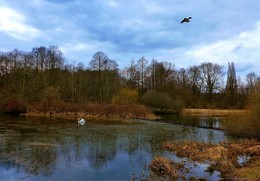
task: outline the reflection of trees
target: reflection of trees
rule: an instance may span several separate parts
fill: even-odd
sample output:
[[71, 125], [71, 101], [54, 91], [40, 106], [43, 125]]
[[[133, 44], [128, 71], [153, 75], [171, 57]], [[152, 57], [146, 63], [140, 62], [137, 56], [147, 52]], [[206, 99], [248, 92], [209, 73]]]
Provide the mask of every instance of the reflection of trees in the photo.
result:
[[[5, 145], [1, 144], [2, 149], [0, 155], [0, 160], [2, 165], [7, 168], [12, 167], [17, 168], [17, 170], [24, 169], [26, 172], [37, 175], [40, 174], [47, 175], [51, 175], [55, 169], [55, 165], [57, 156], [56, 146], [52, 145], [43, 145], [41, 144], [37, 145], [37, 143], [31, 144], [24, 144], [20, 142], [18, 142], [15, 144], [9, 144], [13, 141], [9, 139], [4, 141], [6, 144]], [[3, 141], [2, 139], [1, 142]]]
[[56, 145], [49, 143], [53, 142], [53, 138], [44, 132], [39, 131], [38, 129], [32, 128], [27, 125], [19, 125], [19, 126], [15, 123], [9, 125], [5, 125], [4, 130], [1, 134], [0, 141], [0, 161], [1, 165], [7, 168], [13, 167], [17, 169], [17, 171], [23, 170], [31, 174], [38, 175], [38, 174], [49, 175], [53, 173], [55, 169], [55, 165], [57, 157], [57, 150]]
[[220, 128], [221, 126], [220, 127], [221, 123], [221, 118], [219, 117], [201, 117], [199, 120], [200, 124], [199, 122], [199, 126], [209, 128]]
[[86, 153], [85, 154], [91, 167], [95, 169], [99, 169], [103, 167], [108, 161], [112, 161], [115, 157], [117, 152], [116, 145], [116, 137], [114, 136], [106, 136], [102, 135], [104, 136], [94, 136], [94, 139], [88, 142], [88, 149]]
[[31, 154], [29, 161], [30, 166], [26, 166], [28, 167], [26, 168], [30, 170], [28, 171], [34, 174], [38, 174], [41, 173], [45, 175], [50, 175], [54, 172], [55, 168], [56, 159], [57, 157], [57, 153], [56, 146], [52, 146], [48, 147], [44, 146], [32, 146], [36, 148], [34, 148], [32, 149]]
[[96, 170], [102, 169], [107, 162], [111, 161], [115, 158], [117, 151], [116, 142], [117, 138], [116, 135], [111, 134], [107, 134], [106, 132], [98, 130], [87, 130], [89, 131], [83, 130], [74, 130], [73, 136], [68, 136], [64, 138], [59, 141], [61, 143], [60, 147], [59, 156], [62, 162], [65, 164], [66, 168], [71, 167], [76, 164], [81, 165], [89, 166]]

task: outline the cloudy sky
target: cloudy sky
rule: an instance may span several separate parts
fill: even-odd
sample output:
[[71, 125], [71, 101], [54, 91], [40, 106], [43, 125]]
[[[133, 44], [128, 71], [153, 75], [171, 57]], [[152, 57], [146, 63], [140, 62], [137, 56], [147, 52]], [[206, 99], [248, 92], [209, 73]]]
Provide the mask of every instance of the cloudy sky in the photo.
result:
[[[133, 0], [21, 0], [0, 0], [0, 51], [9, 51], [16, 48], [20, 50], [29, 51], [34, 47], [56, 45], [61, 49], [68, 63], [73, 62], [81, 62], [87, 66], [94, 53], [102, 51], [119, 64], [121, 68], [128, 66], [133, 58], [137, 60], [143, 56], [150, 60], [154, 58], [160, 61], [166, 61], [174, 63], [177, 68], [186, 68], [192, 65], [198, 65], [203, 62], [217, 63], [227, 67], [228, 62], [234, 61], [238, 75], [244, 75], [252, 71], [260, 76], [260, 0], [254, 0]], [[182, 24], [179, 22], [185, 17], [192, 17], [191, 22]]]

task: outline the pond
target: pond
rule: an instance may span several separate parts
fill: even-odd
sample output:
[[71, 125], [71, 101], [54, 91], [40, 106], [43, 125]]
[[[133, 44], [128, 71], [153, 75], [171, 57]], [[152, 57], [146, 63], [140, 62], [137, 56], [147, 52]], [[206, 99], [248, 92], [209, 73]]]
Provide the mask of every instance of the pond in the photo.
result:
[[183, 116], [174, 114], [160, 114], [162, 115], [158, 115], [162, 118], [161, 121], [164, 122], [183, 125], [196, 127], [205, 128], [219, 130], [217, 129], [222, 129], [225, 127], [223, 126], [225, 125], [221, 124], [225, 119], [225, 118], [223, 115], [222, 117], [218, 116], [205, 116], [187, 115]]
[[[176, 160], [181, 160], [172, 153], [163, 150], [162, 145], [165, 141], [183, 141], [187, 140], [200, 141], [208, 143], [216, 143], [228, 139], [224, 132], [220, 130], [209, 129], [158, 122], [136, 120], [128, 121], [125, 123], [105, 123], [88, 120], [85, 125], [79, 125], [77, 121], [42, 119], [28, 119], [24, 117], [14, 117], [0, 115], [0, 180], [104, 180], [130, 180], [134, 176], [141, 180], [149, 176], [149, 164], [155, 156], [164, 156]], [[211, 173], [205, 172], [207, 164], [196, 164], [187, 162], [187, 166], [191, 168], [190, 172], [186, 175], [197, 177], [201, 177], [212, 180], [219, 180], [218, 172]]]

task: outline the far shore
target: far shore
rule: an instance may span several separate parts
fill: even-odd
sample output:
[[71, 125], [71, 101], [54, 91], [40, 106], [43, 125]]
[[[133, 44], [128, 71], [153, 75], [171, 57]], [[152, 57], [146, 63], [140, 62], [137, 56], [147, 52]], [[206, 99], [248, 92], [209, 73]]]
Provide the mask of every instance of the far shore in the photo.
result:
[[208, 116], [206, 115], [211, 116], [228, 116], [236, 114], [242, 114], [246, 112], [247, 112], [247, 110], [233, 109], [190, 109], [186, 108], [188, 109], [183, 109], [182, 112], [183, 115], [203, 115]]
[[[156, 120], [161, 118], [157, 116], [156, 116], [152, 113], [138, 115], [138, 116], [134, 113], [129, 113], [131, 112], [121, 114], [119, 113], [113, 113], [113, 111], [108, 114], [109, 115], [96, 112], [91, 114], [90, 112], [87, 113], [83, 111], [76, 112], [72, 111], [72, 112], [68, 111], [60, 112], [50, 111], [46, 112], [30, 111], [22, 115], [24, 115], [30, 117], [43, 117], [52, 118], [57, 119], [55, 118], [66, 119], [75, 119], [79, 118], [92, 119], [137, 119], [152, 120]], [[193, 109], [187, 108], [182, 110], [182, 115], [191, 115], [212, 116], [227, 116], [240, 114], [241, 115], [247, 111], [248, 110], [230, 109]]]
[[23, 116], [32, 117], [37, 117], [54, 119], [58, 119], [77, 120], [83, 118], [83, 119], [100, 120], [108, 120], [106, 119], [113, 120], [127, 120], [131, 119], [150, 120], [156, 120], [161, 118], [151, 113], [143, 115], [139, 115], [139, 116], [133, 113], [134, 114], [126, 114], [122, 116], [123, 115], [117, 114], [112, 114], [108, 115], [100, 114], [92, 114], [81, 112], [58, 112], [60, 113], [54, 112], [45, 112], [47, 113], [39, 112], [28, 112], [24, 114], [20, 114]]

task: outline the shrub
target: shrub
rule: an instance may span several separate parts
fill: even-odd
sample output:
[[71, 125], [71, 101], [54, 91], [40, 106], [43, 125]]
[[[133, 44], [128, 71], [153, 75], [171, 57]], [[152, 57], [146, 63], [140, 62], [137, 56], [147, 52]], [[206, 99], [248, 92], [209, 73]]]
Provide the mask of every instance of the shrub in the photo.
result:
[[136, 104], [138, 99], [138, 92], [136, 90], [124, 88], [122, 89], [121, 89], [119, 93], [115, 96], [112, 99], [112, 104], [120, 104], [118, 105], [127, 104]]
[[15, 114], [25, 113], [26, 111], [26, 105], [24, 101], [20, 98], [15, 96], [9, 96], [11, 97], [7, 97], [3, 99], [2, 99], [0, 107], [0, 111], [4, 113], [8, 113]]
[[54, 106], [55, 102], [60, 101], [61, 95], [59, 88], [54, 87], [50, 86], [46, 88], [42, 91], [41, 98], [41, 102], [42, 102], [48, 107]]

